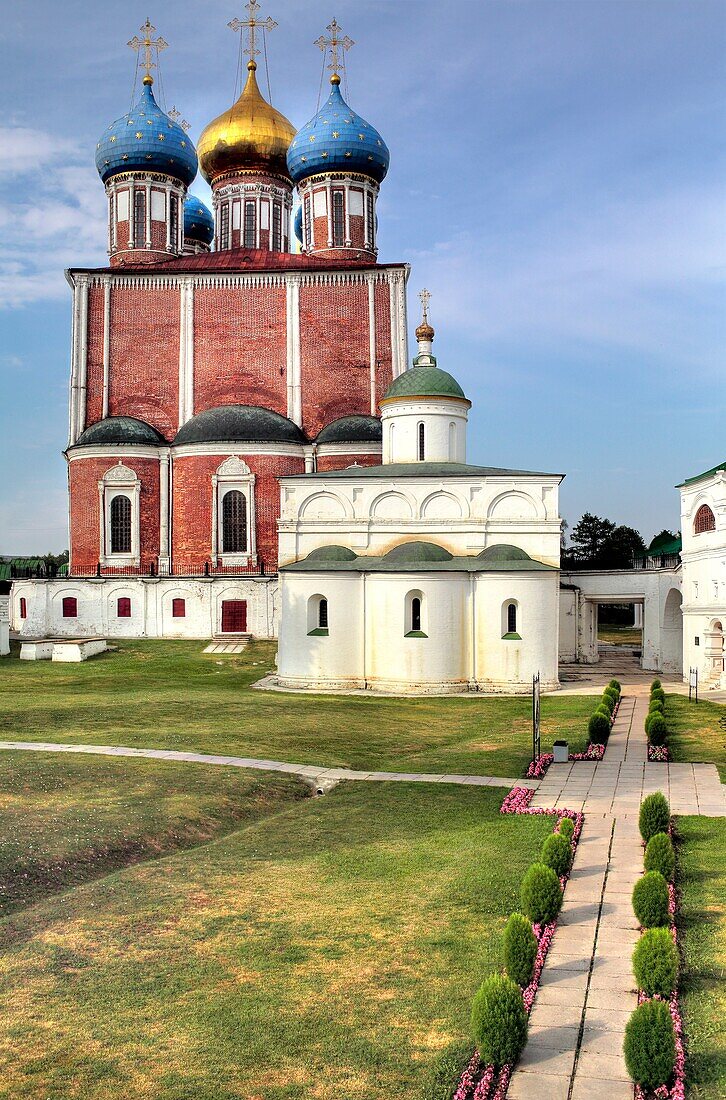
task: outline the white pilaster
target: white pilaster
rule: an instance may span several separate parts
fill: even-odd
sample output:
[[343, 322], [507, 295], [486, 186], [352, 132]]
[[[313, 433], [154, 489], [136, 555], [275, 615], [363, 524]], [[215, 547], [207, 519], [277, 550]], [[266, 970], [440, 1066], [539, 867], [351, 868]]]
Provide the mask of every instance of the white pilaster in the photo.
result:
[[183, 279], [180, 285], [180, 330], [179, 353], [179, 427], [194, 415], [194, 286], [191, 280]]
[[368, 275], [367, 279], [368, 285], [368, 309], [369, 331], [369, 357], [370, 379], [370, 409], [371, 415], [376, 415], [376, 334], [375, 311], [375, 284], [373, 275]]
[[289, 274], [286, 278], [286, 321], [287, 343], [287, 417], [300, 426], [302, 422], [300, 340], [300, 311], [299, 298], [300, 282], [299, 277]]
[[146, 237], [145, 246], [147, 249], [151, 247], [151, 184], [145, 184], [145, 192], [146, 196], [145, 203], [146, 228], [145, 229]]
[[110, 278], [105, 278], [103, 284], [104, 298], [103, 321], [103, 383], [102, 416], [104, 420], [109, 414], [109, 390], [110, 368], [110, 306], [111, 284]]
[[169, 513], [170, 491], [169, 479], [170, 469], [170, 458], [169, 451], [161, 452], [160, 463], [160, 537], [159, 560], [159, 573], [169, 573]]
[[79, 314], [78, 345], [77, 349], [78, 361], [77, 415], [76, 422], [76, 440], [84, 430], [86, 421], [87, 367], [88, 300], [88, 281], [86, 276], [80, 276], [79, 291]]

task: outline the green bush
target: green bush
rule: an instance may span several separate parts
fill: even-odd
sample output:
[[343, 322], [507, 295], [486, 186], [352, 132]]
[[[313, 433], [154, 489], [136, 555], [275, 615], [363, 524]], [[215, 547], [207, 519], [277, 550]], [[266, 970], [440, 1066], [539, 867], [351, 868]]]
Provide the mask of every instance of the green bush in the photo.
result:
[[531, 922], [521, 913], [512, 913], [504, 930], [503, 945], [505, 969], [509, 977], [521, 987], [527, 986], [532, 978], [537, 951], [537, 941], [532, 928]]
[[542, 845], [540, 856], [541, 862], [554, 870], [558, 877], [565, 875], [569, 870], [572, 858], [572, 851], [568, 838], [557, 833], [553, 833], [546, 837]]
[[642, 839], [647, 843], [657, 833], [667, 832], [670, 824], [670, 811], [669, 804], [661, 791], [648, 795], [642, 802], [639, 815], [639, 828]]
[[613, 688], [617, 691], [619, 696], [621, 693], [621, 684], [617, 679], [613, 678], [609, 683], [608, 686]]
[[657, 688], [652, 690], [651, 695], [651, 701], [654, 699], [660, 699], [665, 705], [665, 693], [662, 688]]
[[650, 996], [658, 995], [668, 999], [676, 986], [678, 970], [678, 952], [669, 930], [665, 928], [650, 928], [643, 933], [635, 948], [633, 955], [633, 971], [638, 987]]
[[647, 731], [650, 742], [654, 745], [661, 745], [665, 743], [667, 736], [667, 725], [664, 716], [654, 711], [650, 716], [650, 720], [648, 724]]
[[665, 713], [665, 707], [663, 701], [657, 698], [651, 700], [649, 704], [649, 713], [657, 712], [663, 714]]
[[598, 706], [606, 708], [610, 715], [614, 709], [615, 705], [615, 701], [612, 695], [603, 693], [601, 700]]
[[520, 987], [509, 978], [501, 975], [491, 975], [481, 985], [474, 998], [471, 1017], [472, 1034], [482, 1060], [498, 1067], [515, 1062], [526, 1041], [527, 1035], [527, 1016]]
[[464, 1070], [473, 1055], [470, 1042], [452, 1044], [439, 1054], [434, 1064], [424, 1087], [423, 1100], [449, 1100], [454, 1092]]
[[666, 833], [658, 833], [651, 837], [647, 844], [644, 859], [644, 866], [646, 871], [659, 871], [668, 882], [672, 882], [675, 869], [675, 853], [670, 836]]
[[651, 689], [651, 695], [654, 689], [658, 689], [662, 688], [661, 681], [657, 678], [651, 682], [650, 691]]
[[530, 866], [523, 879], [520, 892], [521, 905], [524, 912], [533, 923], [544, 923], [555, 919], [559, 912], [562, 901], [562, 891], [557, 874], [552, 868], [542, 863], [535, 863]]
[[610, 729], [610, 718], [597, 710], [591, 717], [588, 724], [588, 730], [589, 740], [595, 744], [606, 744]]
[[619, 692], [615, 689], [608, 686], [604, 689], [603, 696], [604, 697], [612, 698], [614, 705], [617, 704], [619, 697]]
[[558, 823], [558, 830], [560, 835], [567, 837], [568, 841], [571, 840], [574, 834], [575, 826], [574, 821], [568, 817], [562, 817]]
[[642, 1003], [632, 1014], [625, 1028], [624, 1051], [626, 1066], [632, 1079], [646, 1089], [654, 1089], [669, 1082], [673, 1073], [675, 1062], [675, 1038], [672, 1019], [667, 1003], [655, 1000]]
[[641, 925], [645, 928], [653, 928], [665, 926], [669, 923], [668, 905], [669, 897], [667, 882], [663, 875], [657, 871], [649, 871], [640, 878], [635, 885], [632, 895], [632, 902], [635, 915]]
[[608, 721], [608, 725], [610, 725], [612, 716], [610, 709], [604, 702], [600, 702], [596, 707], [594, 713], [604, 715]]

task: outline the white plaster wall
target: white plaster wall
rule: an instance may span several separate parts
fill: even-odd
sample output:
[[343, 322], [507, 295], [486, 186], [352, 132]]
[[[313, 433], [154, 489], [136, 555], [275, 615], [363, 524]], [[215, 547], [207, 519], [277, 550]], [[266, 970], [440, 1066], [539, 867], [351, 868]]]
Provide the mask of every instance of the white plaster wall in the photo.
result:
[[[683, 601], [683, 671], [685, 680], [691, 667], [697, 668], [702, 685], [726, 686], [726, 674], [719, 666], [723, 665], [722, 647], [723, 642], [713, 625], [720, 623], [726, 629], [726, 472], [720, 471], [710, 477], [681, 488], [681, 524], [683, 543], [682, 559]], [[714, 513], [716, 527], [714, 531], [695, 534], [694, 527], [696, 513], [702, 504], [707, 504]]]
[[420, 400], [408, 402], [396, 400], [382, 406], [383, 452], [383, 463], [419, 462], [418, 425], [424, 423], [424, 461], [466, 463], [466, 434], [469, 402], [455, 400]]
[[[281, 619], [285, 627], [280, 633], [278, 652], [278, 676], [281, 684], [293, 687], [364, 688], [363, 619], [363, 576], [359, 574], [284, 574], [280, 574]], [[328, 636], [308, 636], [308, 600], [316, 595], [323, 596], [328, 600]]]
[[576, 591], [571, 588], [561, 588], [559, 598], [560, 607], [559, 616], [559, 663], [569, 663], [576, 662], [578, 657], [579, 604]]
[[287, 564], [304, 558], [316, 547], [339, 543], [361, 554], [382, 554], [401, 542], [421, 539], [438, 543], [454, 554], [473, 555], [495, 543], [513, 543], [541, 562], [559, 566], [560, 554], [559, 475], [528, 478], [496, 475], [475, 477], [351, 477], [335, 478], [319, 474], [311, 477], [281, 478], [281, 517], [278, 525], [280, 564]]
[[[558, 687], [558, 650], [559, 578], [556, 573], [514, 573], [476, 574], [474, 595], [476, 607], [475, 660], [476, 681], [481, 691], [523, 692], [531, 691], [532, 676], [539, 672], [543, 690]], [[511, 601], [517, 602], [517, 631], [522, 640], [503, 639], [502, 608]]]
[[[429, 691], [458, 692], [467, 690], [469, 675], [469, 639], [467, 598], [469, 586], [468, 574], [446, 573], [409, 573], [403, 574], [373, 573], [367, 575], [365, 605], [366, 685], [374, 690], [425, 692]], [[424, 638], [408, 637], [405, 619], [406, 595], [413, 591], [422, 592], [422, 629], [428, 636]]]
[[9, 640], [9, 607], [10, 599], [8, 595], [0, 595], [0, 656], [4, 656], [8, 655], [10, 651]]
[[[277, 635], [275, 608], [277, 579], [216, 577], [208, 580], [194, 580], [182, 578], [124, 578], [39, 580], [15, 581], [11, 591], [11, 619], [13, 627], [23, 638], [58, 637], [130, 637], [207, 638], [221, 632], [222, 600], [242, 599], [247, 601], [247, 630], [257, 638], [270, 638]], [[76, 596], [78, 612], [77, 618], [64, 618], [62, 614], [63, 596]], [[116, 601], [123, 596], [131, 598], [131, 618], [118, 618]], [[172, 600], [177, 597], [186, 599], [185, 618], [172, 618]], [[19, 604], [21, 596], [26, 598], [27, 619], [20, 619]]]

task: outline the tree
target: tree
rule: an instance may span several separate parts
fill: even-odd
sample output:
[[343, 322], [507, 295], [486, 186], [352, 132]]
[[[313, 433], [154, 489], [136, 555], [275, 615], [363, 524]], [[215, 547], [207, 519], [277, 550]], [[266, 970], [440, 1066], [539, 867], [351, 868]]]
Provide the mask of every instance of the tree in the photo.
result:
[[646, 550], [645, 544], [639, 532], [631, 527], [621, 525], [616, 527], [605, 540], [602, 550], [603, 562], [602, 567], [609, 569], [632, 569], [634, 555]]
[[616, 525], [610, 520], [601, 518], [590, 513], [585, 513], [573, 528], [571, 533], [572, 557], [576, 568], [596, 568], [601, 567], [601, 558], [607, 538], [613, 533]]

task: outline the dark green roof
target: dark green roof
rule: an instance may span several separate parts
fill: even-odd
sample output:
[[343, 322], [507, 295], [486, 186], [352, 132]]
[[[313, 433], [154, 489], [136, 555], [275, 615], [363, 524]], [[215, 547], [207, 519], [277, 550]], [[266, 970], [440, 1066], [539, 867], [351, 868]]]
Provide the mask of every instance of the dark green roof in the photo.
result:
[[77, 440], [74, 446], [113, 444], [121, 444], [162, 445], [167, 442], [158, 430], [142, 420], [128, 416], [112, 416], [96, 422], [85, 429]]
[[457, 381], [448, 373], [435, 366], [422, 364], [414, 366], [406, 370], [391, 383], [383, 399], [385, 401], [393, 398], [412, 397], [433, 397], [440, 396], [457, 398], [466, 400], [465, 394]]
[[708, 477], [718, 472], [726, 470], [726, 460], [711, 469], [700, 474], [687, 479], [675, 487], [680, 488], [692, 484]]
[[407, 477], [485, 477], [489, 476], [544, 477], [565, 477], [563, 475], [539, 472], [480, 466], [450, 462], [411, 462], [369, 466], [352, 465], [343, 469], [326, 471], [315, 474], [285, 475], [292, 477], [338, 478]]
[[279, 413], [264, 407], [244, 405], [224, 405], [201, 412], [185, 423], [179, 430], [174, 440], [174, 445], [210, 442], [284, 442], [300, 444], [306, 443], [306, 439], [300, 428], [291, 420]]
[[520, 548], [503, 544], [491, 547], [476, 556], [454, 556], [443, 547], [429, 542], [415, 541], [400, 544], [382, 556], [366, 555], [356, 555], [348, 549], [345, 560], [339, 552], [345, 548], [336, 546], [322, 547], [312, 551], [305, 559], [281, 567], [281, 571], [298, 573], [313, 572], [458, 572], [508, 572], [557, 571], [556, 567], [531, 558]]
[[373, 442], [380, 443], [382, 439], [382, 428], [381, 421], [378, 417], [365, 415], [350, 415], [338, 419], [325, 426], [316, 438], [316, 443], [355, 442]]
[[679, 554], [682, 550], [682, 540], [680, 536], [667, 539], [657, 536], [652, 541], [647, 550], [638, 552], [632, 556], [636, 559], [642, 559], [653, 556], [665, 556]]

